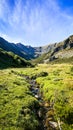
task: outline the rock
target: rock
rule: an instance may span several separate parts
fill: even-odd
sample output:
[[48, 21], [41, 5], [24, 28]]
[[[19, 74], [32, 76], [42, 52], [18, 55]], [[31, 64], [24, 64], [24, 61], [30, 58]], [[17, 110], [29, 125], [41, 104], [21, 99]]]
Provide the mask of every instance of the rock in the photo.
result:
[[40, 109], [38, 112], [39, 119], [40, 118], [42, 117], [42, 113]]
[[49, 121], [49, 125], [53, 128], [57, 128], [58, 126], [57, 122]]
[[47, 101], [44, 105], [44, 107], [49, 107], [50, 105]]
[[38, 95], [34, 95], [36, 96], [34, 97], [38, 99], [40, 97]]
[[32, 91], [31, 89], [32, 93], [37, 94], [38, 92], [38, 88], [33, 89], [32, 87]]

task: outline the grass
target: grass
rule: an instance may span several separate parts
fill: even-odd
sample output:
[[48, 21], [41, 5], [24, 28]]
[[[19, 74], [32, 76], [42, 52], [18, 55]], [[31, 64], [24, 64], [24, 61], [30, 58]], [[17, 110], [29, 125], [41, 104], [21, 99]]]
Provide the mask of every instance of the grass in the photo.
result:
[[17, 74], [24, 74], [29, 76], [32, 78], [34, 77], [36, 80], [40, 85], [40, 91], [42, 92], [43, 100], [46, 101], [51, 104], [54, 102], [53, 109], [54, 110], [53, 115], [56, 122], [58, 118], [59, 119], [60, 119], [62, 129], [65, 130], [72, 130], [73, 128], [73, 85], [73, 65], [68, 63], [67, 64], [63, 63], [61, 64], [38, 64], [36, 67], [32, 68], [24, 68], [8, 69], [0, 70], [0, 114], [0, 130], [4, 129], [5, 130], [14, 130], [37, 130], [39, 125], [39, 123], [35, 113], [35, 109], [38, 109], [39, 105], [39, 102], [33, 97], [31, 92], [30, 91], [30, 87], [28, 83], [26, 81], [24, 77], [21, 77]]
[[8, 70], [1, 70], [0, 73], [0, 130], [26, 130], [28, 129], [33, 130], [37, 128], [39, 124], [36, 116], [33, 110], [34, 109], [38, 109], [35, 107], [40, 105], [39, 104], [37, 100], [33, 97], [29, 89], [29, 85], [25, 80], [25, 79], [19, 76], [14, 74], [10, 69], [6, 69]]
[[45, 66], [43, 70], [47, 71], [48, 72], [48, 76], [46, 77], [39, 77], [38, 76], [37, 81], [41, 86], [41, 90], [43, 94], [43, 99], [46, 101], [50, 102], [51, 105], [54, 102], [53, 108], [54, 106], [54, 117], [56, 121], [58, 117], [59, 119], [60, 117], [60, 119], [63, 124], [62, 125], [63, 129], [65, 128], [67, 130], [67, 129], [72, 130], [73, 128], [73, 104], [72, 100], [73, 102], [73, 96], [72, 98], [73, 92], [73, 77], [72, 73], [73, 75], [72, 69], [73, 71], [73, 66], [70, 64], [56, 64], [52, 65], [45, 65]]

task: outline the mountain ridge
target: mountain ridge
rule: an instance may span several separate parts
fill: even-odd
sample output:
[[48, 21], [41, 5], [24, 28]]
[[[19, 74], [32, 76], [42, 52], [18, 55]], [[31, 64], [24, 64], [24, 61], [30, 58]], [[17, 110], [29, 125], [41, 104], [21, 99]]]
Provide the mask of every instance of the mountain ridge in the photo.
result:
[[23, 58], [27, 60], [35, 59], [42, 56], [42, 58], [44, 54], [45, 56], [42, 60], [43, 62], [52, 61], [59, 58], [63, 58], [66, 57], [66, 54], [69, 53], [68, 57], [72, 57], [73, 55], [73, 48], [72, 50], [73, 46], [73, 35], [69, 36], [68, 38], [61, 42], [57, 43], [49, 44], [45, 46], [35, 47], [23, 45], [22, 43], [16, 43], [18, 44], [11, 43], [7, 41], [1, 37], [0, 38], [0, 48], [4, 49], [4, 50], [9, 52], [10, 51], [16, 54], [17, 55], [18, 55]]

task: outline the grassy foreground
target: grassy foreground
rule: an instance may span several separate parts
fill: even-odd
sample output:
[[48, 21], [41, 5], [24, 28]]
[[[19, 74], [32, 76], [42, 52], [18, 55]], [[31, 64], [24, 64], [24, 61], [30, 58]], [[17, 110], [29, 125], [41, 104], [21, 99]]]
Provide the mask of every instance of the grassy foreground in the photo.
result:
[[73, 66], [69, 64], [55, 64], [53, 65], [46, 65], [43, 67], [43, 65], [40, 65], [40, 68], [44, 68], [43, 69], [43, 71], [48, 72], [48, 76], [44, 77], [39, 77], [37, 78], [37, 82], [39, 83], [41, 87], [41, 91], [43, 94], [43, 99], [53, 106], [53, 112], [51, 113], [47, 113], [47, 114], [49, 118], [48, 117], [48, 121], [50, 117], [49, 115], [51, 114], [52, 115], [53, 113], [55, 121], [59, 121], [62, 129], [65, 130], [72, 130], [73, 128], [73, 95], [72, 97], [73, 93]]
[[33, 130], [37, 128], [39, 124], [38, 125], [38, 121], [34, 112], [34, 110], [38, 108], [39, 104], [37, 100], [33, 97], [29, 89], [29, 84], [24, 80], [26, 79], [19, 76], [16, 74], [15, 73], [15, 69], [11, 70], [12, 69], [8, 69], [6, 70], [1, 70], [0, 73], [0, 130]]
[[[19, 74], [23, 74], [28, 75], [32, 78], [36, 78], [37, 83], [41, 84], [40, 85], [40, 90], [42, 94], [44, 102], [45, 101], [49, 103], [47, 104], [53, 104], [53, 112], [50, 114], [53, 114], [54, 120], [56, 121], [60, 120], [62, 130], [72, 130], [73, 128], [73, 65], [71, 64], [40, 64], [33, 68], [26, 68], [8, 69], [0, 70], [0, 130], [38, 130], [39, 124], [38, 120], [35, 113], [36, 109], [38, 109], [39, 105], [39, 103], [37, 99], [33, 97], [33, 96], [30, 90], [30, 86], [26, 81], [24, 77], [19, 76]], [[48, 119], [49, 121], [49, 116]]]

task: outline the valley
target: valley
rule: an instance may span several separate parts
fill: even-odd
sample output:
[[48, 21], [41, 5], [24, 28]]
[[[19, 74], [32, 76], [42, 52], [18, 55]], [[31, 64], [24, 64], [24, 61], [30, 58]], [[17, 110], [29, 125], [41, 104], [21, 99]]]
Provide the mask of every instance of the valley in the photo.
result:
[[7, 42], [7, 41], [2, 38], [0, 38], [0, 130], [73, 130], [73, 35], [68, 38], [63, 41], [63, 42], [51, 44], [46, 46], [41, 47], [37, 47], [25, 46], [23, 44], [19, 43], [16, 44]]

